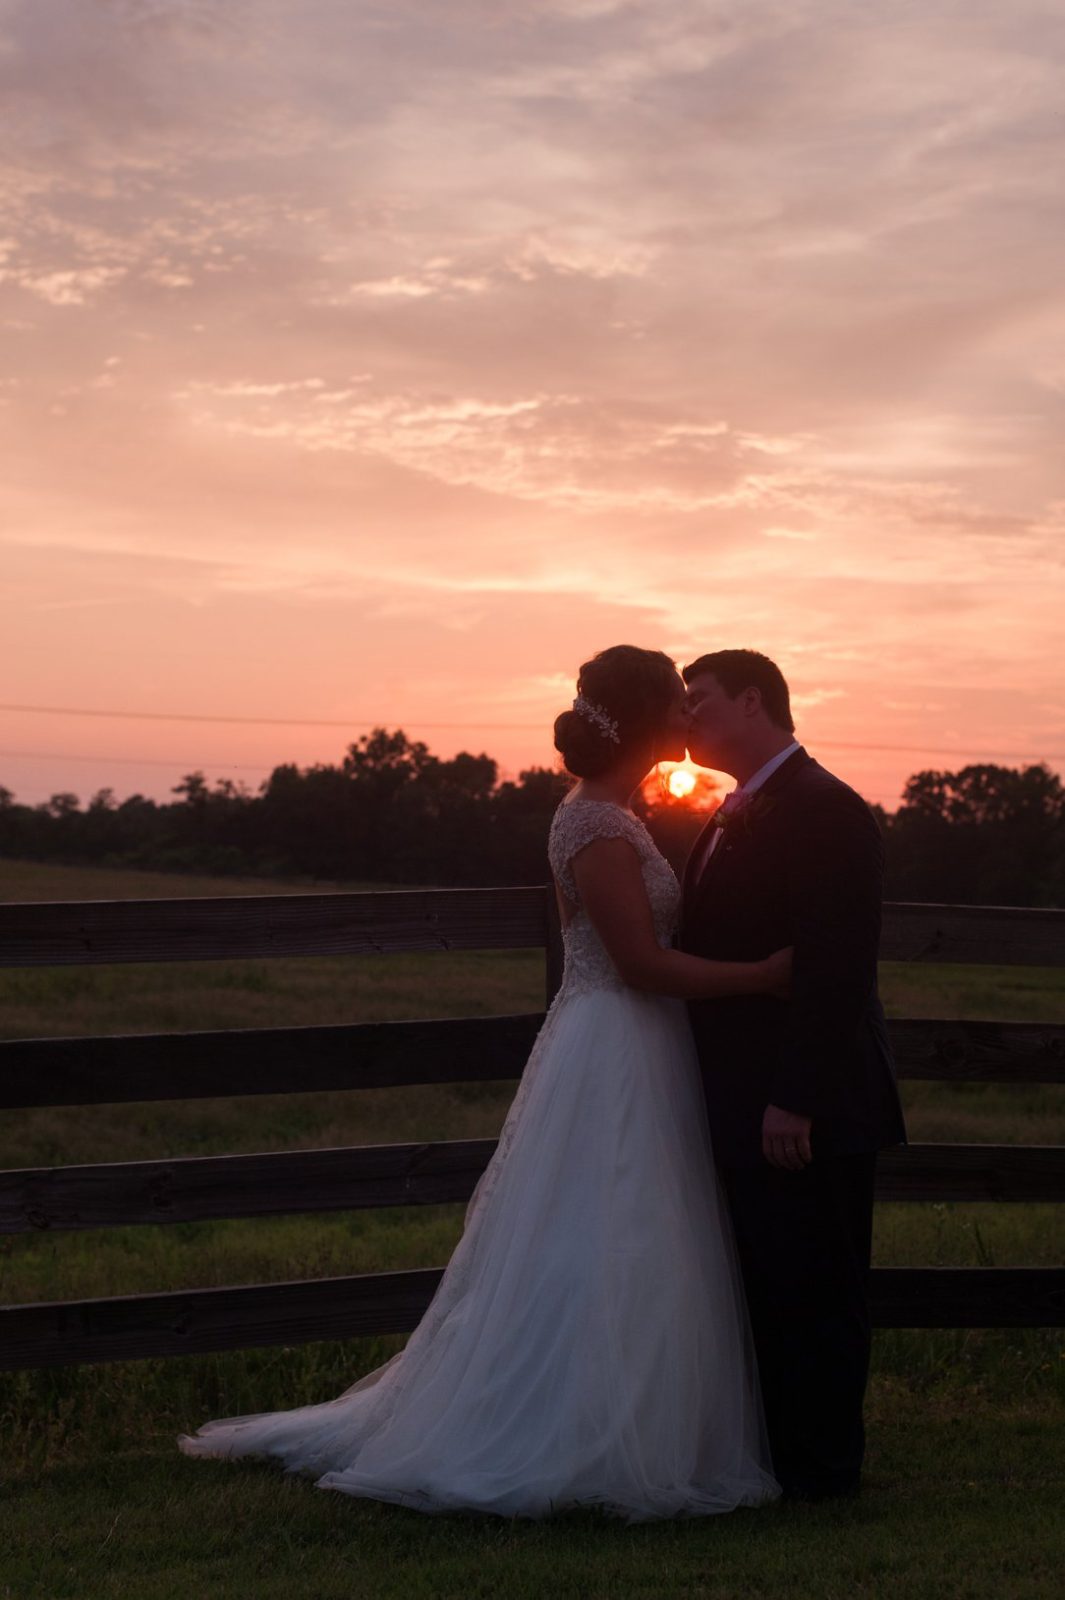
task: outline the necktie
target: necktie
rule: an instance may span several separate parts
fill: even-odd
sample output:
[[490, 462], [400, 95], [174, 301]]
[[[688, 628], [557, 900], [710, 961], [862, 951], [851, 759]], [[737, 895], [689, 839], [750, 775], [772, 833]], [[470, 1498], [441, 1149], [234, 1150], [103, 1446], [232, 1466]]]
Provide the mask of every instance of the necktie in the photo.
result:
[[[726, 819], [741, 809], [747, 798], [741, 789], [737, 788], [729, 793], [722, 802], [716, 814]], [[712, 829], [695, 875], [695, 883], [700, 881], [715, 850], [719, 847], [718, 841], [722, 831], [719, 827]]]

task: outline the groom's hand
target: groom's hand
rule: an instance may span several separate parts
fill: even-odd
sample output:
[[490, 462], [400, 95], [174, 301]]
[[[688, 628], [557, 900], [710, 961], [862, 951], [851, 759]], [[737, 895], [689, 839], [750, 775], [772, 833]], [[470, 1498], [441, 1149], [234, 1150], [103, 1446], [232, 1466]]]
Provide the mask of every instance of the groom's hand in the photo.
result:
[[764, 1157], [773, 1165], [784, 1170], [799, 1171], [812, 1161], [811, 1136], [812, 1119], [769, 1104], [764, 1114], [762, 1128], [762, 1145]]

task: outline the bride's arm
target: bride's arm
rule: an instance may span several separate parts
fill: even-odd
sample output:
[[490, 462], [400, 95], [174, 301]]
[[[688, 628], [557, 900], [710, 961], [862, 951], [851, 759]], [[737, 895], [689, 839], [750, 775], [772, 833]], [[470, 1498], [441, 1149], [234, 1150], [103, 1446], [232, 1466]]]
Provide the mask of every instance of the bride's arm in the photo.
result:
[[702, 999], [741, 995], [785, 994], [790, 970], [790, 952], [778, 952], [764, 960], [749, 962], [714, 961], [658, 946], [653, 918], [637, 854], [631, 843], [620, 837], [595, 839], [572, 857], [571, 868], [585, 909], [622, 980], [631, 987], [682, 999]]

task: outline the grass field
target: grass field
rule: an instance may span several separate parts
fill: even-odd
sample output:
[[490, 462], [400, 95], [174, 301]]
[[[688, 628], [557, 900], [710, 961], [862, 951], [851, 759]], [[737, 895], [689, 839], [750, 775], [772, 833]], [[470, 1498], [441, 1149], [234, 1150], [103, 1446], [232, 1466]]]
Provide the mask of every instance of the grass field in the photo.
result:
[[[192, 1462], [175, 1452], [173, 1436], [210, 1417], [328, 1399], [403, 1343], [397, 1338], [0, 1376], [0, 1428], [6, 1479], [0, 1493], [0, 1600], [322, 1597], [531, 1595], [824, 1596], [1048, 1596], [1057, 1591], [1065, 1550], [1061, 1501], [1065, 1480], [1065, 1331], [1010, 1332], [879, 1333], [875, 1344], [866, 1496], [853, 1506], [775, 1509], [664, 1527], [626, 1528], [583, 1514], [542, 1526], [458, 1517], [432, 1518], [323, 1493], [268, 1466]], [[535, 951], [480, 954], [173, 964], [0, 972], [0, 1032], [9, 1037], [282, 1025], [531, 1011], [542, 1006], [543, 960]], [[441, 1264], [462, 1226], [459, 1206], [136, 1228], [0, 1241], [0, 1302], [54, 1299]], [[494, 1134], [514, 1089], [500, 1084], [29, 1111], [9, 1114], [0, 1133], [0, 1165], [9, 1167]], [[874, 1256], [880, 1264], [1039, 1264], [1060, 1262], [1064, 1219], [1054, 1206], [892, 1205], [879, 1208]], [[1025, 969], [885, 967], [884, 993], [893, 1014], [1065, 1020], [1065, 981], [1060, 973]], [[1052, 1087], [905, 1086], [913, 1139], [1065, 1143], [1065, 1093]], [[8, 900], [302, 892], [318, 886], [201, 879], [0, 862], [0, 896]]]

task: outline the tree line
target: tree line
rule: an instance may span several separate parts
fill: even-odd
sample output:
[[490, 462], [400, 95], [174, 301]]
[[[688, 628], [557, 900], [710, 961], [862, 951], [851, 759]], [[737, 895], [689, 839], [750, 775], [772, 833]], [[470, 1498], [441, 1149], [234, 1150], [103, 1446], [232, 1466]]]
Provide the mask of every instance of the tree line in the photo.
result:
[[[201, 770], [185, 775], [164, 804], [135, 794], [120, 802], [109, 787], [98, 791], [83, 808], [77, 795], [65, 791], [36, 806], [20, 804], [11, 790], [0, 784], [0, 856], [176, 872], [409, 885], [479, 886], [544, 882], [547, 833], [553, 811], [572, 781], [552, 768], [533, 767], [502, 783], [492, 757], [463, 752], [445, 761], [400, 730], [375, 729], [348, 746], [340, 764], [277, 765], [254, 794], [243, 783], [221, 778], [211, 788]], [[1015, 768], [983, 764], [953, 772], [925, 770], [908, 779], [897, 811], [874, 807], [885, 835], [887, 898], [976, 904], [1065, 905], [1065, 787], [1044, 764]], [[708, 812], [650, 782], [636, 803], [662, 852], [679, 868]], [[698, 800], [713, 799], [707, 779]]]

